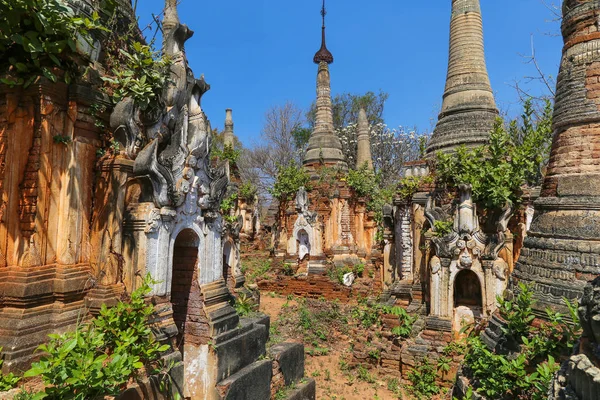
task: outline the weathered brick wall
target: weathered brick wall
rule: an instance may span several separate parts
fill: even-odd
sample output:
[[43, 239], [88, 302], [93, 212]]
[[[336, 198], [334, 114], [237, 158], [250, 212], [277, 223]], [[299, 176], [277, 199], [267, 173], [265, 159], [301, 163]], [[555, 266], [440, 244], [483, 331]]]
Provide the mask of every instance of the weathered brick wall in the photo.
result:
[[374, 290], [373, 285], [365, 284], [361, 285], [357, 282], [353, 288], [349, 288], [332, 281], [328, 276], [318, 275], [308, 275], [310, 276], [289, 277], [285, 276], [269, 279], [264, 279], [257, 282], [260, 291], [273, 292], [283, 295], [292, 295], [304, 298], [321, 299], [332, 300], [349, 301], [358, 297], [365, 297], [373, 294]]
[[[206, 315], [203, 308], [204, 302], [198, 283], [198, 271], [197, 266], [198, 256], [198, 251], [197, 247], [176, 245], [174, 249], [173, 264], [173, 273], [171, 291], [171, 300], [173, 307], [173, 318], [178, 329], [179, 333], [177, 340], [177, 345], [180, 346], [184, 343], [201, 344], [207, 343], [209, 335], [209, 329]], [[185, 337], [182, 335], [185, 331]]]

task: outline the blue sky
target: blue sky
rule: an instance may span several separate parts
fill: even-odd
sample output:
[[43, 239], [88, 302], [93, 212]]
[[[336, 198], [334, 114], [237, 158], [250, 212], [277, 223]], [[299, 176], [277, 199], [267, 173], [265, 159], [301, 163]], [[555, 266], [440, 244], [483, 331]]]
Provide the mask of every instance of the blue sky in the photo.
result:
[[[187, 56], [197, 77], [203, 74], [212, 88], [203, 98], [203, 107], [214, 127], [222, 128], [226, 108], [233, 108], [235, 132], [246, 146], [259, 142], [264, 113], [272, 106], [291, 101], [306, 109], [315, 97], [316, 66], [311, 59], [320, 46], [320, 14], [321, 0], [211, 0], [180, 0], [180, 19], [196, 32], [186, 45]], [[332, 93], [377, 91], [381, 89], [390, 94], [384, 117], [389, 126], [417, 126], [420, 131], [431, 129], [441, 102], [446, 74], [451, 0], [416, 1], [402, 0], [328, 0], [327, 33], [328, 47], [336, 58], [331, 67]], [[511, 84], [535, 73], [534, 66], [525, 64], [522, 54], [531, 54], [531, 39], [533, 35], [539, 65], [548, 74], [555, 76], [559, 65], [562, 43], [557, 22], [552, 23], [553, 16], [545, 7], [542, 0], [481, 0], [488, 71], [499, 108], [513, 115], [519, 112], [518, 96]], [[137, 10], [142, 27], [150, 21], [151, 13], [161, 13], [163, 0], [140, 0]], [[537, 84], [529, 84], [533, 91], [541, 91]]]

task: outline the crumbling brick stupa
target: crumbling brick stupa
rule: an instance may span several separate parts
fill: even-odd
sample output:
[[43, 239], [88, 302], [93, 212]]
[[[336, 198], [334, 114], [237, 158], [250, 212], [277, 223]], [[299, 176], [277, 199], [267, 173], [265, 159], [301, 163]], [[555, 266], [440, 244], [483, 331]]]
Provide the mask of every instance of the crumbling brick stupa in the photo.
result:
[[[220, 206], [229, 182], [227, 164], [210, 162], [212, 130], [200, 102], [210, 87], [203, 78], [196, 79], [188, 63], [184, 45], [194, 33], [179, 20], [176, 0], [166, 0], [162, 25], [164, 54], [170, 58], [169, 79], [149, 113], [131, 97], [124, 97], [115, 106], [101, 90], [104, 56], [101, 38], [81, 50], [81, 62], [90, 72], [66, 84], [39, 77], [27, 88], [0, 85], [0, 301], [0, 341], [4, 371], [22, 372], [37, 356], [36, 347], [47, 340], [47, 334], [70, 331], [105, 305], [113, 305], [124, 294], [135, 290], [147, 273], [156, 281], [148, 298], [156, 305], [152, 325], [157, 340], [172, 346], [164, 355], [179, 396], [194, 399], [269, 399], [273, 388], [296, 381], [304, 397], [314, 399], [314, 381], [304, 378], [302, 345], [282, 345], [272, 348], [265, 359], [270, 318], [241, 319], [231, 305], [232, 299], [224, 275], [225, 232]], [[94, 10], [107, 17], [95, 2], [73, 0], [69, 1], [76, 15], [90, 16]], [[117, 2], [117, 13], [129, 26], [136, 19], [130, 1]], [[112, 151], [104, 153], [105, 124], [114, 139]], [[131, 388], [149, 399], [162, 398], [155, 387], [150, 392]]]
[[564, 39], [564, 48], [558, 76], [553, 124], [554, 138], [548, 169], [540, 197], [535, 203], [536, 213], [518, 262], [513, 273], [511, 287], [516, 289], [518, 281], [533, 285], [537, 314], [543, 317], [545, 307], [564, 309], [563, 297], [573, 299], [581, 297], [585, 284], [600, 273], [600, 248], [598, 244], [600, 215], [600, 194], [598, 182], [600, 171], [600, 116], [598, 79], [600, 75], [600, 54], [598, 48], [600, 42], [597, 23], [599, 6], [597, 1], [564, 1], [563, 8], [562, 32]]
[[349, 167], [358, 169], [364, 165], [372, 172], [373, 168], [370, 151], [369, 128], [364, 109], [359, 113], [358, 164], [349, 166], [342, 150], [342, 144], [334, 128], [331, 92], [331, 79], [329, 65], [335, 60], [326, 45], [325, 24], [325, 4], [322, 13], [323, 19], [321, 47], [312, 60], [318, 65], [315, 127], [310, 136], [302, 167], [310, 177], [310, 187], [301, 189], [291, 198], [279, 202], [273, 230], [273, 245], [276, 258], [279, 264], [293, 266], [293, 277], [278, 276], [276, 280], [266, 280], [259, 282], [260, 289], [317, 298], [322, 296], [326, 298], [346, 300], [352, 296], [352, 291], [331, 280], [326, 274], [332, 265], [336, 268], [356, 266], [362, 264], [366, 268], [364, 275], [374, 276], [366, 284], [363, 295], [381, 287], [383, 279], [381, 275], [382, 254], [375, 239], [378, 227], [373, 211], [367, 209], [367, 199], [357, 195], [344, 179]]

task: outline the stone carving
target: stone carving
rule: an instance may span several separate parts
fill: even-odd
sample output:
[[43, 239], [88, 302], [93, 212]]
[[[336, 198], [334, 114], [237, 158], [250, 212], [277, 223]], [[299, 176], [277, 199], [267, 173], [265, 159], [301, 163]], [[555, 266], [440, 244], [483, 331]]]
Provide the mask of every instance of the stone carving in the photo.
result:
[[590, 284], [585, 287], [583, 296], [580, 302], [578, 311], [583, 332], [583, 336], [588, 339], [593, 346], [595, 355], [600, 357], [600, 277], [598, 277]]
[[296, 210], [299, 214], [303, 215], [306, 221], [312, 226], [315, 222], [318, 214], [309, 210], [309, 201], [308, 194], [305, 188], [301, 187], [298, 191], [296, 197]]
[[165, 14], [163, 52], [173, 60], [171, 67], [171, 80], [165, 88], [159, 103], [165, 106], [154, 108], [150, 111], [142, 111], [134, 102], [132, 98], [125, 98], [116, 105], [110, 119], [115, 138], [121, 145], [126, 155], [135, 160], [133, 169], [134, 175], [147, 177], [152, 184], [155, 203], [157, 207], [177, 207], [183, 204], [187, 195], [194, 190], [198, 198], [198, 204], [202, 210], [216, 211], [226, 188], [228, 181], [224, 168], [210, 168], [208, 155], [212, 139], [210, 125], [201, 107], [201, 98], [210, 88], [203, 78], [195, 79], [185, 57], [184, 44], [194, 33], [184, 24], [179, 23], [175, 13], [169, 11], [169, 6]]
[[[472, 199], [471, 187], [467, 185], [459, 185], [459, 201], [455, 208], [452, 231], [442, 237], [433, 235], [426, 240], [433, 245], [433, 254], [429, 262], [431, 293], [431, 314], [438, 317], [456, 319], [453, 314], [456, 307], [465, 305], [458, 304], [454, 293], [462, 291], [458, 278], [463, 271], [476, 274], [476, 278], [471, 275], [461, 275], [466, 278], [464, 284], [480, 286], [481, 298], [471, 300], [475, 303], [481, 303], [481, 309], [473, 311], [476, 315], [488, 313], [496, 308], [495, 297], [506, 289], [508, 265], [506, 261], [498, 257], [499, 252], [506, 244], [506, 226], [511, 214], [511, 208], [507, 206], [501, 210], [500, 215], [486, 225], [491, 225], [495, 231], [486, 234], [481, 227], [477, 213], [477, 208]], [[433, 228], [436, 221], [449, 221], [448, 213], [441, 208], [434, 205], [433, 198], [429, 198], [425, 215]]]

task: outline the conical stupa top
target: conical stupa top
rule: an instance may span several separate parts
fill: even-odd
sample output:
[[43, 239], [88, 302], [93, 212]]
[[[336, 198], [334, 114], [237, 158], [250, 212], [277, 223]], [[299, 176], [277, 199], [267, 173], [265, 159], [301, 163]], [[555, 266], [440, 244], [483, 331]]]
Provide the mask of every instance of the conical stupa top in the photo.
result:
[[234, 143], [234, 125], [232, 115], [232, 109], [226, 109], [226, 113], [225, 126], [223, 140], [225, 146], [231, 146], [233, 149]]
[[442, 107], [432, 139], [427, 151], [429, 155], [438, 151], [451, 152], [461, 145], [471, 147], [484, 144], [488, 139], [498, 113], [495, 103], [487, 71], [485, 60], [483, 37], [483, 26], [479, 0], [452, 0], [452, 12], [450, 28], [450, 37], [448, 71]]
[[358, 169], [363, 167], [366, 163], [369, 170], [373, 170], [373, 165], [370, 146], [369, 125], [366, 112], [362, 107], [359, 112], [358, 121], [357, 154], [356, 168]]
[[[316, 111], [314, 129], [310, 137], [307, 150], [303, 163], [306, 166], [321, 164], [335, 165], [344, 170], [348, 168], [345, 158], [343, 154], [341, 141], [335, 132], [333, 121], [333, 112], [331, 94], [329, 63], [333, 62], [333, 57], [328, 58], [327, 54], [331, 55], [327, 50], [323, 41], [322, 47], [315, 57], [314, 61], [318, 63]], [[326, 13], [323, 2], [322, 14], [324, 19]]]
[[321, 47], [315, 55], [313, 59], [314, 63], [319, 64], [322, 62], [326, 62], [327, 64], [331, 64], [334, 60], [333, 56], [326, 46], [326, 34], [325, 17], [327, 13], [325, 6], [325, 0], [323, 0], [323, 4], [321, 12], [322, 18], [322, 42]]

